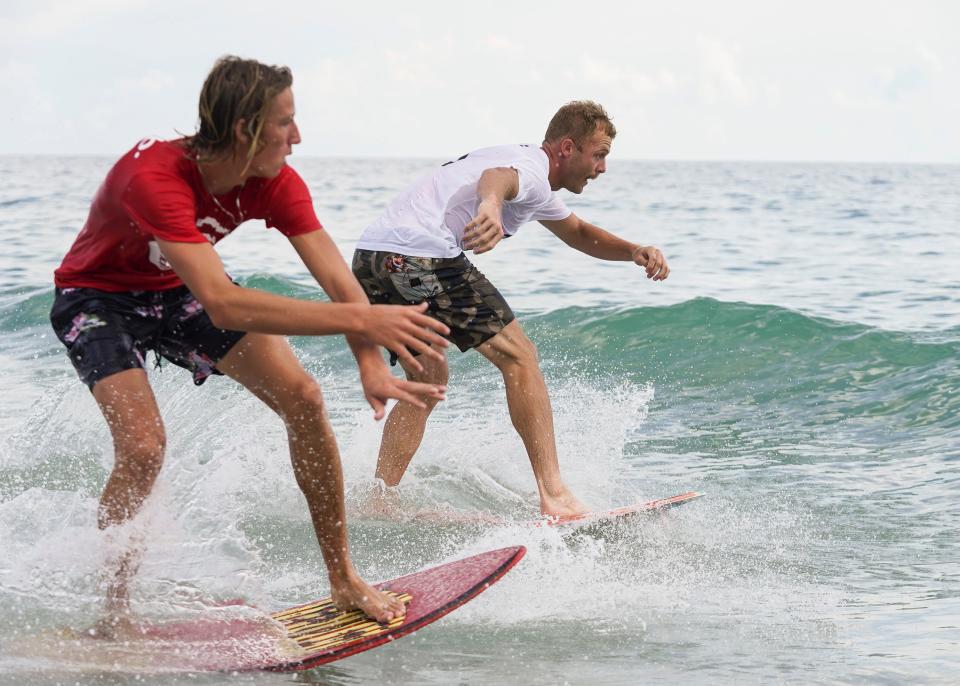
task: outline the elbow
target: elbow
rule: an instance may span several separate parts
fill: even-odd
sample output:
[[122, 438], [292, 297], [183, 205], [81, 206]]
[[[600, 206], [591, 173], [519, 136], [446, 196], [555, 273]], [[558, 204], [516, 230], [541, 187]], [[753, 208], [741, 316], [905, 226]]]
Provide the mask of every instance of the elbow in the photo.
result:
[[235, 309], [230, 304], [226, 298], [220, 297], [208, 297], [202, 299], [202, 305], [214, 326], [221, 329], [236, 330], [242, 330], [239, 328], [239, 321]]

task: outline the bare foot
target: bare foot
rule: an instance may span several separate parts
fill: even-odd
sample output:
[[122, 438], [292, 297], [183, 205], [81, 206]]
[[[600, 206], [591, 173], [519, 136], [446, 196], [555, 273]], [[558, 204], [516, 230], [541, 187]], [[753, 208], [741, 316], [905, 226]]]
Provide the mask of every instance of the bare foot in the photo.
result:
[[131, 640], [143, 637], [144, 633], [142, 627], [133, 622], [128, 612], [117, 614], [108, 614], [95, 623], [86, 633], [89, 637], [111, 641]]
[[386, 623], [405, 614], [406, 608], [402, 602], [391, 596], [372, 587], [357, 576], [336, 584], [331, 579], [331, 593], [335, 606], [341, 610], [359, 609], [376, 621]]
[[387, 487], [382, 480], [377, 479], [366, 494], [359, 508], [359, 514], [365, 517], [394, 520], [400, 519], [403, 514], [403, 509], [400, 494], [396, 487]]
[[541, 513], [546, 516], [559, 517], [581, 514], [589, 512], [591, 510], [575, 496], [565, 486], [560, 494], [552, 495], [541, 494]]

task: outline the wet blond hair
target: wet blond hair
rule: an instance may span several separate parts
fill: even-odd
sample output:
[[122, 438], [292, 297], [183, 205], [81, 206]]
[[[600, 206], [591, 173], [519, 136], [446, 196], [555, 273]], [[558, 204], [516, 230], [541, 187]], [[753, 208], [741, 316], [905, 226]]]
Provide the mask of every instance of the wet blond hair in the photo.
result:
[[609, 116], [602, 106], [594, 102], [586, 100], [570, 101], [561, 107], [552, 118], [545, 133], [544, 142], [557, 142], [565, 138], [570, 138], [579, 146], [599, 128], [612, 139], [616, 137], [616, 129]]
[[267, 65], [254, 60], [229, 55], [219, 58], [204, 82], [199, 99], [199, 120], [196, 134], [187, 138], [188, 148], [199, 161], [208, 161], [227, 157], [233, 152], [237, 142], [235, 123], [244, 120], [244, 131], [251, 141], [246, 153], [248, 165], [261, 146], [261, 135], [271, 103], [274, 97], [293, 84], [292, 74], [288, 67]]

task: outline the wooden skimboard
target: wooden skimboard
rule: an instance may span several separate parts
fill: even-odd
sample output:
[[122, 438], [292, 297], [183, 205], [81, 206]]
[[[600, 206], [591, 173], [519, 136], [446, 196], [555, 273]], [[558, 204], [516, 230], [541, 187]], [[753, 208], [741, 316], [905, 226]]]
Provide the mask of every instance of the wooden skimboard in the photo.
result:
[[588, 525], [598, 523], [611, 522], [640, 514], [665, 510], [694, 500], [705, 495], [699, 492], [687, 492], [680, 495], [622, 507], [604, 511], [590, 512], [577, 515], [544, 518], [535, 522], [535, 526], [542, 527], [559, 527]]
[[[362, 652], [411, 633], [435, 621], [472, 599], [495, 583], [521, 559], [527, 550], [521, 545], [486, 552], [374, 585], [400, 599], [406, 604], [406, 615], [383, 625], [357, 611], [338, 611], [329, 598], [252, 618], [216, 619], [210, 618], [165, 623], [143, 627], [137, 640], [126, 642], [144, 662], [150, 653], [149, 665], [155, 668], [213, 671], [241, 671], [256, 670], [291, 671], [308, 669]], [[87, 648], [99, 641], [88, 639], [84, 641]], [[244, 605], [247, 612], [254, 609]]]

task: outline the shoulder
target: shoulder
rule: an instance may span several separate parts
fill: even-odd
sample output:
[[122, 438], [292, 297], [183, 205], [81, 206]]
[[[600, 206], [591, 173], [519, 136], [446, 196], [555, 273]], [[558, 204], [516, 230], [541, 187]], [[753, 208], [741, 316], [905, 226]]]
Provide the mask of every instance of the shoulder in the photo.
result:
[[198, 187], [201, 183], [195, 161], [189, 157], [184, 147], [177, 141], [159, 141], [152, 139], [143, 139], [130, 150], [114, 167], [107, 179], [107, 195], [122, 203], [130, 212], [137, 211], [151, 213], [190, 212], [195, 211]]
[[540, 157], [546, 158], [539, 146], [527, 144], [508, 144], [478, 149], [463, 157], [471, 157], [500, 162], [499, 166], [509, 166], [513, 163], [538, 163]]
[[255, 193], [271, 202], [287, 202], [304, 199], [310, 199], [311, 197], [307, 184], [296, 170], [288, 165], [285, 165], [277, 176], [268, 178], [252, 179]]
[[182, 139], [164, 141], [153, 138], [143, 138], [124, 155], [121, 161], [129, 161], [132, 166], [142, 170], [163, 169], [174, 171], [186, 168], [190, 166], [196, 166], [196, 162], [192, 159]]
[[196, 175], [196, 163], [189, 155], [181, 141], [160, 141], [149, 137], [140, 141], [123, 156], [116, 166], [129, 181], [129, 184], [138, 186], [156, 183], [166, 183], [186, 187], [192, 184]]
[[500, 148], [502, 158], [505, 162], [501, 166], [513, 168], [517, 173], [519, 180], [519, 192], [514, 201], [526, 203], [539, 204], [549, 199], [551, 192], [548, 177], [548, 161], [540, 146], [516, 144]]
[[503, 159], [509, 160], [509, 164], [503, 166], [511, 166], [522, 172], [534, 176], [545, 183], [548, 171], [548, 161], [545, 154], [539, 146], [522, 144], [501, 147]]

